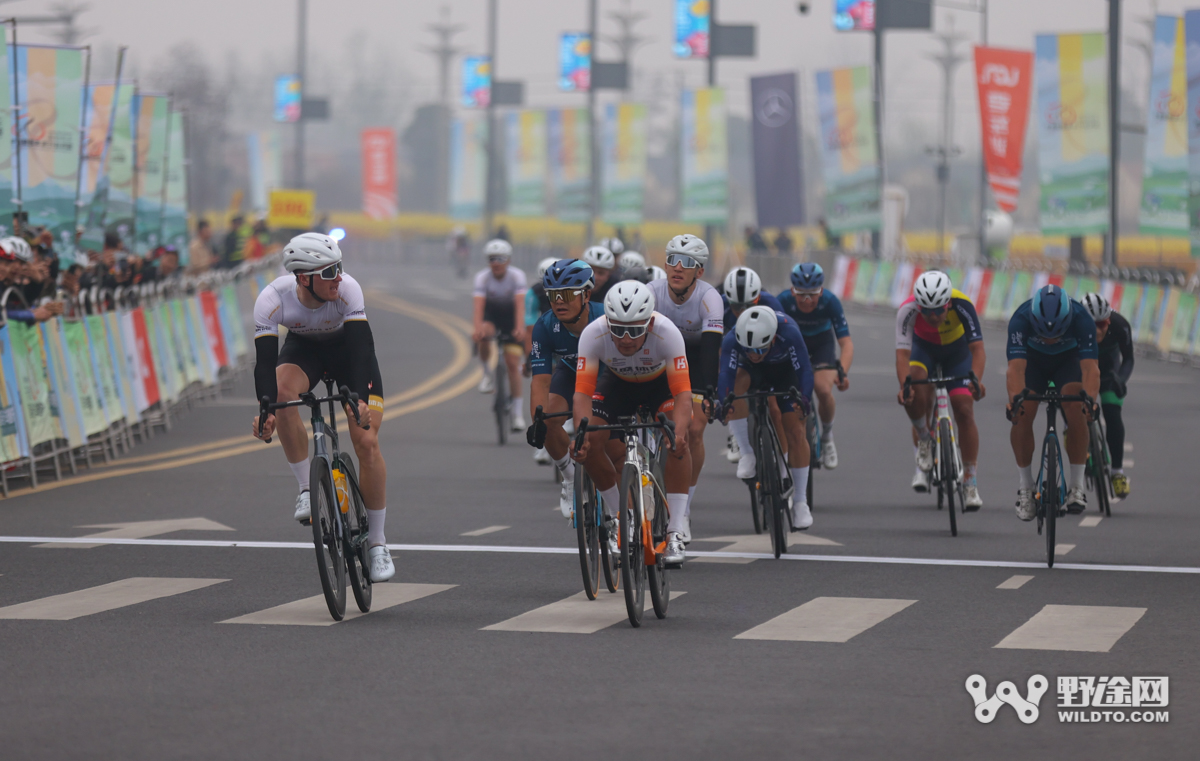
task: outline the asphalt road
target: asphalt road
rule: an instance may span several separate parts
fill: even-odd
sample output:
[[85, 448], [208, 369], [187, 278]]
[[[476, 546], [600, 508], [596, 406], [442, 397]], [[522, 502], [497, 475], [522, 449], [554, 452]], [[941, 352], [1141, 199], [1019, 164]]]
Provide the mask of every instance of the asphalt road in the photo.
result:
[[[249, 379], [219, 403], [195, 409], [121, 463], [0, 502], [0, 730], [5, 758], [32, 759], [493, 758], [608, 758], [640, 751], [675, 758], [784, 757], [868, 759], [967, 758], [1195, 758], [1200, 712], [1198, 657], [1196, 450], [1191, 436], [1200, 412], [1200, 373], [1149, 360], [1138, 363], [1126, 409], [1132, 494], [1099, 523], [1074, 516], [1059, 524], [1064, 553], [1054, 569], [1045, 568], [1043, 539], [1012, 512], [1017, 482], [1003, 415], [1002, 336], [987, 333], [989, 397], [980, 404], [982, 512], [962, 516], [956, 539], [930, 497], [909, 490], [913, 464], [905, 417], [895, 402], [890, 316], [860, 311], [849, 315], [858, 353], [849, 391], [840, 395], [836, 429], [841, 467], [818, 474], [815, 523], [784, 560], [765, 559], [766, 537], [754, 537], [745, 489], [723, 457], [724, 428], [709, 428], [709, 462], [694, 506], [692, 560], [673, 576], [669, 617], [630, 628], [620, 594], [582, 603], [574, 533], [557, 513], [557, 489], [519, 436], [501, 449], [459, 328], [469, 312], [468, 286], [438, 268], [355, 265], [350, 270], [373, 290], [367, 297], [390, 410], [381, 435], [389, 470], [388, 539], [395, 547], [397, 578], [376, 588], [376, 611], [332, 625], [322, 601], [308, 531], [291, 521], [295, 486], [278, 447], [259, 444], [245, 435], [254, 410]], [[1058, 677], [1168, 677], [1168, 722], [1066, 724], [1059, 717]], [[976, 673], [987, 680], [986, 698], [1008, 679], [1022, 696], [1035, 673], [1049, 679], [1037, 721], [1026, 725], [1003, 703], [993, 723], [980, 723], [965, 682]], [[116, 531], [90, 545], [40, 546], [49, 540]]]

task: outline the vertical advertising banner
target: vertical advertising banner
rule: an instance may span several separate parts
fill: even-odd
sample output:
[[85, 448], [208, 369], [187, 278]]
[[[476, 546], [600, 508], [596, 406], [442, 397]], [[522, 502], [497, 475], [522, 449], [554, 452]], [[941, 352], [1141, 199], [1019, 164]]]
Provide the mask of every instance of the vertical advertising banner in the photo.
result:
[[825, 218], [831, 233], [836, 236], [852, 232], [881, 229], [879, 179], [871, 69], [865, 66], [817, 72], [818, 115], [821, 133], [821, 151], [825, 191]]
[[462, 92], [462, 105], [469, 108], [486, 108], [490, 101], [491, 74], [489, 56], [470, 56], [463, 59]]
[[470, 220], [481, 218], [483, 211], [486, 177], [487, 121], [480, 117], [455, 118], [452, 126], [451, 143], [451, 167], [449, 207], [452, 218]]
[[834, 0], [834, 13], [833, 22], [836, 30], [843, 31], [875, 30], [875, 0]]
[[540, 217], [546, 214], [545, 188], [547, 172], [547, 160], [546, 115], [545, 111], [523, 110], [507, 114], [506, 118], [508, 198], [508, 214], [517, 217]]
[[560, 64], [559, 89], [565, 92], [587, 92], [590, 88], [591, 52], [590, 36], [586, 33], [563, 33], [560, 38]]
[[1188, 180], [1189, 147], [1188, 138], [1188, 90], [1184, 21], [1179, 17], [1157, 16], [1155, 26], [1151, 77], [1147, 113], [1143, 191], [1140, 212], [1140, 230], [1143, 234], [1184, 237], [1189, 233], [1188, 212], [1189, 193]]
[[724, 92], [719, 88], [683, 91], [681, 157], [683, 185], [681, 215], [682, 221], [709, 224], [724, 224], [728, 216], [727, 128]]
[[20, 188], [23, 204], [31, 225], [45, 226], [53, 232], [59, 248], [67, 253], [74, 250], [75, 203], [79, 164], [83, 100], [83, 49], [31, 46], [17, 46], [15, 55], [18, 85], [18, 132], [20, 156]]
[[362, 149], [363, 211], [368, 218], [379, 220], [390, 219], [398, 214], [398, 203], [395, 131], [389, 128], [363, 129], [361, 136]]
[[1109, 195], [1108, 179], [1109, 161], [1106, 35], [1097, 34], [1037, 35], [1036, 42], [1037, 119], [1039, 134], [1039, 170], [1041, 174], [1041, 225], [1043, 234], [1075, 236], [1107, 232]]
[[1189, 155], [1188, 166], [1189, 200], [1188, 211], [1192, 257], [1200, 257], [1200, 10], [1190, 10], [1185, 13], [1185, 28], [1188, 108], [1187, 113]]
[[110, 182], [109, 171], [110, 158], [109, 141], [112, 134], [115, 103], [118, 95], [118, 85], [114, 83], [103, 83], [90, 86], [85, 117], [85, 157], [82, 172], [79, 224], [84, 228], [79, 244], [83, 249], [100, 250], [103, 245], [104, 223], [108, 200]]
[[675, 0], [675, 30], [673, 52], [677, 58], [707, 58], [709, 53], [710, 31], [710, 0]]
[[169, 109], [169, 100], [165, 95], [138, 95], [136, 136], [137, 152], [136, 210], [135, 229], [136, 239], [134, 249], [137, 254], [143, 256], [149, 255], [160, 243], [163, 193], [167, 152]]
[[998, 207], [1009, 214], [1014, 213], [1018, 204], [1026, 129], [1033, 75], [1033, 56], [1031, 52], [975, 46], [975, 69], [981, 117], [982, 145], [989, 184]]
[[758, 227], [783, 227], [805, 223], [800, 161], [799, 126], [796, 98], [796, 74], [788, 73], [776, 75], [751, 78], [752, 143], [753, 147], [755, 192]]
[[301, 85], [298, 77], [294, 75], [283, 75], [277, 77], [275, 81], [273, 118], [276, 122], [293, 123], [300, 121], [302, 98]]
[[587, 109], [560, 109], [547, 112], [547, 124], [556, 216], [561, 220], [575, 222], [586, 221], [589, 211], [591, 167], [590, 128]]
[[136, 116], [135, 86], [123, 82], [118, 89], [117, 101], [113, 117], [112, 136], [108, 151], [108, 187], [103, 218], [105, 231], [116, 231], [124, 240], [132, 230], [134, 194], [134, 140]]
[[13, 198], [13, 146], [12, 139], [13, 131], [11, 105], [11, 72], [9, 68], [9, 48], [7, 42], [7, 25], [0, 32], [0, 105], [0, 168], [0, 235], [8, 235], [11, 229], [12, 214], [14, 209]]
[[607, 104], [604, 115], [603, 180], [603, 220], [612, 225], [640, 224], [643, 220], [644, 189], [647, 166], [647, 122], [646, 107], [641, 104]]
[[188, 209], [186, 147], [186, 122], [181, 111], [171, 111], [170, 116], [168, 154], [166, 172], [166, 189], [162, 223], [162, 239], [166, 245], [172, 245], [178, 250], [181, 264], [188, 264]]

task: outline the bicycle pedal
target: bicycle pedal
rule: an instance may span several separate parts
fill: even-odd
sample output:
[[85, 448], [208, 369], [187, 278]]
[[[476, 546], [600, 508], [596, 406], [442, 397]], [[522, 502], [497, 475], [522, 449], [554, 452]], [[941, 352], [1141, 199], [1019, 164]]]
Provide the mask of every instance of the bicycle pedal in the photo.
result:
[[307, 519], [306, 519], [299, 521], [300, 525], [305, 526], [311, 526], [312, 524], [311, 518]]
[[671, 564], [664, 563], [661, 567], [665, 570], [678, 570], [683, 568], [684, 563], [669, 563]]

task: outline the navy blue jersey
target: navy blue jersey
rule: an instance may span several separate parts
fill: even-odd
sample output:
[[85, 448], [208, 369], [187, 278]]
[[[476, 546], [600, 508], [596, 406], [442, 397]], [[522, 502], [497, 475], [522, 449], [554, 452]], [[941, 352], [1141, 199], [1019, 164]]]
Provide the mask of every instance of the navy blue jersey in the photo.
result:
[[779, 294], [778, 299], [785, 314], [794, 320], [803, 336], [813, 336], [833, 330], [837, 338], [849, 337], [850, 332], [842, 304], [836, 296], [827, 290], [822, 291], [815, 309], [808, 313], [801, 312], [797, 306], [790, 287]]
[[1098, 352], [1095, 323], [1087, 309], [1079, 302], [1072, 300], [1071, 305], [1072, 312], [1071, 323], [1065, 335], [1051, 344], [1036, 335], [1032, 320], [1032, 300], [1027, 300], [1015, 311], [1008, 325], [1007, 359], [1026, 359], [1031, 351], [1046, 355], [1057, 355], [1077, 348], [1081, 359], [1098, 359]]
[[[574, 335], [559, 321], [552, 310], [542, 315], [533, 326], [530, 357], [533, 375], [552, 374], [554, 367], [554, 358], [557, 357], [567, 371], [575, 372], [579, 337]], [[589, 322], [603, 316], [605, 311], [601, 303], [590, 302], [589, 307]]]
[[[783, 309], [778, 299], [774, 296], [766, 291], [762, 291], [754, 303], [745, 307], [754, 306], [762, 306], [771, 308], [774, 312], [782, 312]], [[724, 318], [724, 330], [726, 334], [731, 333], [735, 328], [737, 316], [734, 314], [728, 298], [722, 295], [725, 307]]]
[[[797, 376], [799, 390], [807, 397], [811, 397], [814, 375], [802, 334], [794, 321], [781, 312], [776, 312], [779, 322], [776, 336], [767, 355], [760, 364], [768, 365], [790, 363]], [[747, 357], [747, 350], [738, 343], [734, 332], [725, 333], [721, 346], [720, 371], [718, 382], [718, 400], [724, 399], [732, 390], [738, 369], [753, 364]]]

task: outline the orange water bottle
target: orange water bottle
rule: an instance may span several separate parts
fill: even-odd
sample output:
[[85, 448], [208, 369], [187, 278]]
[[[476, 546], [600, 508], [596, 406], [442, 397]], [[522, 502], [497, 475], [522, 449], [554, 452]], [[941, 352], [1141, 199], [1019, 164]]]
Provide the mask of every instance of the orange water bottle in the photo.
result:
[[340, 511], [344, 514], [348, 513], [349, 504], [347, 476], [340, 470], [333, 470], [333, 476], [337, 501]]

